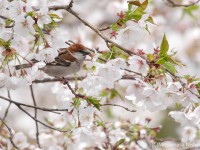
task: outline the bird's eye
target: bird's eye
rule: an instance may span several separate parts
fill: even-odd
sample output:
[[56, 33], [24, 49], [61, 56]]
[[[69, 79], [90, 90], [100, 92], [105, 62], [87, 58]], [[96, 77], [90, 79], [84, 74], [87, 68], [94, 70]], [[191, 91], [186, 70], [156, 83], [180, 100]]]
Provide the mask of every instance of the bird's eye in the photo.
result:
[[77, 51], [84, 55], [89, 55], [90, 53], [86, 50], [79, 50]]

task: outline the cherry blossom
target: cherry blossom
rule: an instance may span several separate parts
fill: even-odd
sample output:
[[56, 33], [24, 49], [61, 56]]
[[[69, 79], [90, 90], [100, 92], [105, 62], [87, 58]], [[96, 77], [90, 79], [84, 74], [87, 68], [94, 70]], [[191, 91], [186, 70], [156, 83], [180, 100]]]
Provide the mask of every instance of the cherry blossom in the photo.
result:
[[25, 17], [25, 16], [27, 12], [31, 12], [32, 11], [32, 7], [31, 9], [30, 5], [28, 5], [22, 1], [12, 1], [9, 6], [9, 15], [11, 18], [15, 18], [17, 21], [19, 18], [20, 17]]
[[195, 127], [189, 126], [185, 126], [183, 129], [181, 137], [182, 137], [181, 141], [183, 142], [187, 142], [192, 141], [195, 139], [197, 133], [197, 129]]
[[16, 20], [16, 24], [14, 28], [15, 32], [21, 34], [19, 35], [25, 36], [29, 34], [29, 32], [33, 34], [35, 33], [35, 31], [33, 27], [34, 21], [29, 15], [26, 19], [22, 16], [21, 16]]
[[40, 9], [37, 13], [37, 20], [38, 18], [37, 23], [40, 28], [44, 28], [43, 27], [44, 24], [48, 24], [51, 23], [51, 19], [49, 15], [48, 14], [48, 8], [47, 7], [44, 7], [40, 8]]
[[21, 149], [25, 149], [24, 148], [28, 147], [29, 143], [28, 145], [27, 137], [21, 132], [17, 132], [14, 136], [13, 140], [16, 144], [17, 142], [17, 144]]
[[136, 72], [146, 75], [148, 70], [148, 66], [145, 60], [138, 56], [133, 56], [131, 57], [130, 57], [128, 62], [129, 64], [129, 69]]

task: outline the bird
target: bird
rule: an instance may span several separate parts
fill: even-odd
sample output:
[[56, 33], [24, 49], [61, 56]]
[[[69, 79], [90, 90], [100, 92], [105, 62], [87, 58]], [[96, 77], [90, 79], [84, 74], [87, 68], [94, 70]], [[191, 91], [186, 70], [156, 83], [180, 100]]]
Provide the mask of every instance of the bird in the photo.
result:
[[[55, 77], [65, 77], [69, 75], [73, 74], [81, 70], [82, 66], [83, 66], [83, 62], [85, 59], [87, 55], [93, 56], [91, 54], [91, 53], [88, 48], [87, 48], [83, 45], [79, 43], [74, 43], [67, 48], [63, 48], [59, 49], [58, 54], [58, 55], [55, 59], [55, 61], [48, 63], [42, 68], [39, 69], [41, 70], [50, 76]], [[26, 64], [16, 65], [15, 68], [17, 70], [27, 68], [33, 67], [32, 66], [36, 63], [40, 61], [35, 60], [35, 59], [30, 62], [32, 63]]]

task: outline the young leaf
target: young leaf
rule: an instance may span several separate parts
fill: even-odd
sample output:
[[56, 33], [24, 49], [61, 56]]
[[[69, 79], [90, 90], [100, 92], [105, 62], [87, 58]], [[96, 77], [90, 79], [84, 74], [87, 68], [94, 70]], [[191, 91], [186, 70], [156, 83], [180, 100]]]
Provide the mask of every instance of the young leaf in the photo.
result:
[[118, 148], [118, 146], [124, 143], [125, 141], [125, 139], [119, 139], [121, 140], [117, 141], [113, 147], [114, 150]]
[[168, 69], [170, 70], [168, 71], [170, 71], [174, 74], [177, 72], [173, 64], [169, 62], [165, 62], [163, 65]]
[[154, 58], [153, 54], [148, 54], [147, 57], [150, 62], [154, 61], [155, 58]]
[[0, 47], [4, 46], [5, 42], [1, 37], [0, 40]]
[[132, 1], [128, 1], [128, 3], [139, 7], [141, 5], [140, 1], [136, 0]]
[[140, 7], [144, 9], [145, 10], [146, 9], [148, 4], [148, 0], [145, 0], [141, 5]]
[[89, 103], [90, 103], [99, 110], [100, 110], [100, 106], [102, 106], [102, 104], [100, 104], [100, 100], [96, 100], [98, 99], [92, 97], [88, 97], [87, 100]]
[[161, 57], [157, 60], [156, 64], [164, 64], [166, 61], [165, 57]]
[[159, 56], [165, 55], [168, 51], [169, 47], [169, 45], [166, 37], [164, 33], [164, 36], [162, 40], [162, 43], [161, 43]]
[[144, 21], [154, 24], [155, 26], [156, 24], [154, 22], [153, 18], [150, 16]]

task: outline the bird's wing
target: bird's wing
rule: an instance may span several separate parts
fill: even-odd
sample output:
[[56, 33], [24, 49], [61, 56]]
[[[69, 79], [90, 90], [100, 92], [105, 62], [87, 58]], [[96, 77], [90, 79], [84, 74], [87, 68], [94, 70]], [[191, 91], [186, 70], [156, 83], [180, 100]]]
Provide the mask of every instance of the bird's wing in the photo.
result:
[[[53, 66], [70, 66], [72, 62], [76, 61], [76, 57], [75, 59], [71, 54], [66, 48], [63, 48], [59, 50], [59, 54], [58, 55], [55, 59], [55, 61], [48, 63], [46, 63], [46, 65]], [[34, 59], [32, 59], [30, 64], [25, 64], [17, 65], [15, 66], [16, 70], [18, 70], [24, 68], [28, 68], [32, 67], [35, 63], [40, 62], [38, 61]]]
[[70, 66], [72, 62], [76, 61], [76, 58], [73, 57], [69, 52], [69, 51], [64, 48], [62, 49], [60, 49], [59, 54], [55, 59], [55, 61], [50, 63], [47, 63], [47, 65], [56, 66]]

